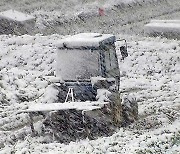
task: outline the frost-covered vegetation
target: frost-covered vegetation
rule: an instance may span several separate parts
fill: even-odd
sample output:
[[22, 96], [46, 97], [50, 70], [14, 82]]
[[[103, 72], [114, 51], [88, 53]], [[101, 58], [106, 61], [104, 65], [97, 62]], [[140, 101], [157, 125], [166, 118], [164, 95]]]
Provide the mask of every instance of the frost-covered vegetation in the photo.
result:
[[[79, 153], [87, 152], [91, 153], [118, 152], [140, 153], [172, 152], [176, 153], [179, 149], [179, 135], [180, 129], [179, 122], [179, 98], [180, 90], [179, 88], [180, 80], [179, 76], [180, 72], [180, 61], [179, 52], [180, 50], [179, 41], [172, 41], [165, 39], [155, 39], [123, 36], [128, 38], [128, 43], [130, 56], [124, 61], [120, 63], [121, 70], [123, 75], [121, 79], [121, 89], [126, 93], [130, 93], [137, 98], [139, 105], [139, 120], [134, 124], [127, 128], [121, 128], [112, 136], [104, 138], [100, 138], [94, 141], [83, 141], [71, 143], [67, 145], [57, 143], [45, 144], [50, 141], [40, 136], [34, 137], [26, 136], [31, 133], [28, 125], [29, 119], [25, 113], [17, 114], [18, 110], [27, 108], [27, 104], [43, 102], [56, 102], [56, 91], [52, 92], [53, 88], [48, 85], [48, 82], [42, 78], [47, 75], [53, 74], [55, 62], [55, 45], [61, 36], [57, 35], [47, 36], [35, 35], [37, 36], [1, 36], [1, 82], [1, 106], [5, 106], [1, 110], [0, 116], [1, 116], [0, 130], [2, 153], [9, 153], [12, 151], [23, 153], [23, 151], [30, 151], [30, 153], [47, 153], [51, 151], [53, 153]], [[41, 124], [40, 120], [35, 126], [36, 131], [41, 131]], [[19, 63], [17, 57], [21, 57], [26, 64]]]
[[[64, 35], [77, 33], [80, 32], [92, 32], [115, 33], [113, 34], [120, 33], [139, 34], [143, 34], [143, 28], [144, 24], [149, 22], [153, 18], [165, 18], [170, 19], [172, 15], [176, 19], [180, 17], [179, 8], [179, 1], [175, 0], [111, 0], [113, 1], [105, 0], [70, 0], [66, 1], [62, 0], [52, 0], [50, 4], [48, 0], [39, 1], [31, 0], [32, 1], [26, 0], [21, 1], [17, 0], [10, 1], [6, 0], [0, 1], [0, 7], [2, 11], [9, 9], [15, 9], [31, 15], [35, 16], [37, 21], [36, 26], [36, 32], [46, 34], [59, 33]], [[103, 8], [106, 15], [102, 17], [98, 17], [98, 8]]]
[[[36, 103], [49, 103], [57, 101], [57, 91], [45, 77], [53, 75], [55, 71], [56, 43], [62, 38], [61, 34], [70, 34], [83, 31], [104, 32], [138, 34], [142, 33], [144, 24], [151, 18], [171, 18], [176, 19], [179, 15], [179, 10], [180, 2], [176, 0], [155, 0], [139, 1], [128, 0], [125, 5], [123, 0], [106, 1], [74, 0], [65, 1], [61, 0], [44, 1], [26, 0], [22, 1], [16, 0], [11, 1], [5, 0], [1, 0], [0, 5], [2, 11], [8, 9], [16, 9], [20, 11], [28, 13], [37, 17], [37, 31], [42, 33], [51, 35], [45, 36], [38, 34], [31, 36], [27, 35], [19, 36], [4, 35], [0, 36], [0, 137], [0, 153], [5, 154], [14, 153], [18, 154], [27, 153], [83, 153], [135, 153], [139, 154], [152, 153], [162, 153], [173, 154], [180, 153], [180, 101], [179, 97], [180, 93], [180, 41], [156, 38], [146, 38], [138, 36], [120, 35], [116, 36], [120, 38], [127, 38], [129, 57], [120, 62], [121, 74], [121, 90], [124, 92], [122, 98], [129, 94], [136, 97], [139, 105], [139, 118], [137, 122], [126, 128], [120, 128], [111, 136], [98, 138], [95, 140], [82, 140], [70, 143], [66, 145], [54, 142], [52, 138], [48, 138], [42, 134], [42, 117], [40, 116], [35, 119], [35, 129], [38, 133], [37, 137], [32, 137], [29, 125], [29, 118], [26, 113], [18, 113], [19, 110], [26, 109], [28, 105]], [[100, 17], [93, 15], [90, 20], [86, 19], [75, 20], [75, 15], [87, 11], [96, 12], [98, 7], [102, 7], [107, 8], [106, 16]], [[60, 34], [51, 34], [56, 32]]]

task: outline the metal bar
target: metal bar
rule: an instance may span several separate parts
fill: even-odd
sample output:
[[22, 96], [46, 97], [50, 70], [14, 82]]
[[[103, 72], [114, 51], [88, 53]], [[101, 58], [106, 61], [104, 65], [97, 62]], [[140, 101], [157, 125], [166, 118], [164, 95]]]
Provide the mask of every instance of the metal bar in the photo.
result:
[[32, 136], [35, 136], [35, 131], [33, 123], [33, 117], [31, 116], [33, 116], [31, 112], [29, 112], [30, 123], [30, 127], [32, 132]]
[[71, 101], [74, 102], [75, 101], [73, 92], [73, 88], [69, 88], [68, 92], [66, 96], [65, 103], [68, 101], [69, 95], [71, 95]]

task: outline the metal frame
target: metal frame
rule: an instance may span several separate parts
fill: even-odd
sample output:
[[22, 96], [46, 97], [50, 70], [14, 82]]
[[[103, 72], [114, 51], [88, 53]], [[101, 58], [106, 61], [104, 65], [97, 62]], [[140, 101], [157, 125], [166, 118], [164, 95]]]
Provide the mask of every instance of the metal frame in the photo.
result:
[[117, 42], [124, 41], [125, 42], [125, 46], [127, 49], [127, 43], [126, 39], [119, 39], [115, 41]]

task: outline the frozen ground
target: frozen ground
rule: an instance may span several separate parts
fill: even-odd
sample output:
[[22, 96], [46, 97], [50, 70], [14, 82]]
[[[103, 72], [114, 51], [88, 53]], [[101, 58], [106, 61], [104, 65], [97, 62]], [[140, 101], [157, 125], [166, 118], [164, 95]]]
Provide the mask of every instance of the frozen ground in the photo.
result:
[[[155, 153], [159, 152], [166, 153], [178, 153], [180, 138], [180, 119], [179, 112], [180, 106], [179, 102], [180, 88], [180, 42], [164, 39], [155, 38], [157, 39], [125, 36], [128, 40], [129, 51], [130, 55], [125, 61], [120, 63], [123, 76], [121, 79], [121, 89], [126, 92], [136, 96], [139, 106], [139, 120], [128, 128], [120, 128], [113, 136], [99, 139], [92, 141], [87, 140], [78, 142], [73, 142], [67, 145], [56, 143], [46, 144], [47, 139], [42, 137], [29, 137], [28, 117], [25, 113], [16, 115], [18, 110], [26, 108], [27, 104], [51, 102], [56, 102], [56, 90], [52, 93], [53, 89], [43, 77], [54, 73], [55, 45], [62, 36], [57, 35], [47, 36], [35, 35], [37, 36], [23, 36], [19, 37], [5, 36], [0, 36], [1, 44], [1, 56], [0, 73], [1, 79], [0, 83], [1, 95], [1, 105], [7, 107], [1, 108], [0, 119], [1, 117], [0, 126], [1, 149], [0, 153], [9, 153], [13, 151], [20, 153], [30, 151], [30, 153], [118, 153], [143, 153], [150, 152]], [[38, 131], [41, 123], [39, 122], [36, 127]], [[21, 140], [26, 136], [25, 140]]]
[[[5, 154], [14, 153], [18, 154], [29, 153], [27, 152], [36, 154], [41, 153], [75, 153], [121, 153], [130, 154], [135, 153], [139, 154], [152, 153], [158, 153], [175, 154], [180, 153], [180, 112], [179, 114], [180, 105], [180, 41], [156, 38], [145, 38], [141, 36], [117, 35], [117, 37], [126, 38], [128, 42], [129, 52], [129, 57], [123, 61], [120, 62], [121, 72], [123, 76], [121, 79], [121, 88], [124, 93], [130, 93], [137, 98], [139, 106], [139, 120], [134, 124], [126, 128], [117, 129], [117, 131], [113, 136], [101, 138], [91, 141], [87, 140], [72, 142], [67, 145], [51, 142], [46, 138], [42, 137], [30, 137], [29, 119], [25, 113], [17, 114], [20, 109], [25, 109], [27, 104], [56, 102], [56, 96], [57, 92], [49, 82], [43, 77], [53, 75], [55, 70], [56, 44], [60, 38], [62, 38], [61, 34], [65, 34], [83, 31], [122, 33], [131, 34], [142, 34], [143, 30], [143, 26], [150, 18], [163, 19], [176, 19], [180, 15], [179, 10], [180, 2], [176, 0], [158, 0], [153, 3], [138, 3], [138, 6], [133, 3], [124, 9], [123, 5], [116, 7], [107, 6], [108, 2], [102, 4], [101, 1], [94, 1], [80, 1], [78, 6], [76, 1], [59, 1], [55, 0], [51, 1], [51, 5], [47, 5], [47, 0], [37, 2], [32, 0], [30, 5], [29, 0], [19, 1], [15, 0], [13, 1], [1, 0], [0, 7], [4, 10], [11, 8], [17, 8], [18, 10], [27, 12], [38, 17], [38, 23], [37, 27], [41, 28], [40, 31], [45, 34], [60, 33], [46, 36], [38, 34], [34, 36], [14, 36], [8, 35], [0, 36], [0, 128], [0, 153]], [[93, 15], [89, 20], [85, 19], [72, 22], [65, 16], [72, 17], [68, 12], [75, 6], [75, 12], [82, 11], [77, 7], [84, 6], [88, 10], [99, 7], [100, 4], [114, 10], [105, 12], [107, 15], [101, 18]], [[56, 24], [60, 8], [64, 8], [63, 12], [67, 23]], [[35, 129], [41, 134], [41, 120], [37, 119], [37, 121]], [[111, 4], [122, 2], [118, 0]]]
[[[50, 4], [48, 0], [39, 1], [31, 0], [32, 1], [26, 0], [21, 1], [17, 0], [10, 1], [6, 0], [2, 0], [0, 3], [0, 7], [2, 11], [9, 9], [15, 9], [19, 11], [33, 15], [37, 18], [36, 31], [38, 33], [48, 34], [57, 33], [62, 35], [72, 34], [80, 32], [87, 32], [87, 31], [98, 32], [115, 33], [113, 34], [121, 33], [130, 34], [130, 35], [134, 34], [143, 35], [143, 28], [144, 24], [149, 22], [153, 18], [162, 19], [166, 18], [171, 20], [171, 18], [176, 19], [180, 18], [180, 2], [176, 0], [110, 0], [70, 0], [66, 1], [62, 0], [52, 0]], [[104, 9], [105, 13], [105, 16], [99, 17], [98, 14], [98, 9], [99, 7]]]

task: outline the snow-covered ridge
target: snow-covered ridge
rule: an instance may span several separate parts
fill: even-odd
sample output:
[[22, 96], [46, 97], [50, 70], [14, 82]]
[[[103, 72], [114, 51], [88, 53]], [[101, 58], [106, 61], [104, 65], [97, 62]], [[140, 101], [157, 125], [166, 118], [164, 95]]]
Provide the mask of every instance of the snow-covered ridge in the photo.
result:
[[[0, 2], [0, 8], [4, 11], [11, 9], [15, 9], [18, 11], [29, 14], [36, 17], [36, 26], [35, 33], [39, 33], [48, 34], [57, 33], [65, 35], [69, 34], [73, 34], [79, 32], [86, 32], [90, 31], [94, 32], [117, 33], [127, 33], [131, 32], [136, 33], [142, 33], [144, 24], [148, 22], [149, 19], [170, 14], [167, 12], [174, 13], [178, 12], [179, 2], [175, 0], [120, 0], [115, 0], [111, 1], [107, 0], [85, 0], [87, 1], [81, 0], [80, 1], [74, 0], [70, 0], [66, 1], [60, 0], [53, 0], [50, 4], [48, 0], [40, 1], [34, 1], [30, 3], [28, 0], [20, 1], [15, 0], [15, 1], [7, 3], [10, 5], [5, 5], [5, 2]], [[98, 7], [104, 9], [105, 16], [99, 17]], [[175, 20], [176, 19], [179, 15], [175, 16]], [[138, 23], [135, 26], [134, 23]], [[146, 11], [146, 14], [143, 12]], [[66, 28], [63, 27], [66, 26]]]
[[[81, 20], [90, 18], [94, 16], [99, 16], [99, 12], [98, 9], [101, 8], [104, 10], [106, 16], [108, 13], [108, 12], [115, 8], [120, 8], [120, 11], [122, 8], [122, 10], [135, 7], [138, 5], [142, 6], [143, 5], [145, 6], [150, 3], [155, 4], [161, 1], [166, 1], [164, 0], [111, 0], [113, 1], [105, 0], [92, 0], [94, 1], [89, 1], [75, 2], [69, 1], [67, 6], [66, 4], [62, 2], [62, 6], [66, 5], [64, 7], [68, 9], [62, 11], [63, 7], [59, 10], [61, 10], [60, 12], [57, 8], [56, 10], [42, 9], [37, 11], [33, 11], [31, 14], [37, 17], [37, 19], [38, 25], [43, 27], [42, 25], [50, 27], [54, 24], [55, 25], [60, 25], [64, 23], [71, 22], [76, 22], [76, 20], [83, 19]], [[73, 9], [70, 8], [73, 6]]]
[[[92, 32], [107, 33], [111, 33], [115, 34], [118, 33], [143, 34], [144, 25], [152, 19], [165, 18], [170, 18], [171, 14], [174, 14], [172, 19], [176, 19], [180, 17], [179, 8], [180, 4], [179, 1], [173, 0], [150, 0], [142, 1], [144, 0], [124, 1], [101, 1], [87, 1], [81, 4], [80, 1], [77, 5], [75, 1], [70, 3], [70, 1], [67, 2], [66, 10], [63, 10], [59, 5], [55, 7], [57, 9], [49, 9], [52, 7], [46, 8], [46, 3], [37, 10], [33, 10], [33, 11], [29, 13], [37, 18], [36, 31], [41, 33], [48, 34], [57, 33], [65, 35], [69, 34], [73, 34], [83, 32]], [[99, 16], [98, 7], [104, 9], [104, 16]], [[64, 1], [61, 6], [65, 5]], [[73, 9], [70, 8], [73, 6]]]
[[[100, 8], [104, 9], [105, 15], [110, 14], [107, 12], [111, 10], [118, 7], [122, 10], [137, 6], [138, 5], [143, 5], [145, 6], [150, 3], [155, 3], [155, 4], [161, 1], [166, 1], [164, 0], [111, 0], [113, 1], [105, 0], [70, 0], [66, 1], [62, 0], [52, 0], [50, 4], [48, 0], [40, 1], [35, 1], [29, 2], [28, 0], [20, 1], [16, 0], [14, 1], [10, 1], [7, 6], [4, 1], [0, 2], [0, 7], [2, 11], [5, 11], [10, 9], [14, 9], [21, 12], [29, 14], [36, 17], [37, 23], [36, 28], [37, 26], [38, 32], [42, 32], [47, 33], [46, 31], [49, 29], [53, 30], [53, 32], [56, 32], [56, 28], [53, 29], [54, 25], [56, 25], [60, 26], [65, 23], [70, 22], [74, 22], [77, 20], [87, 18], [94, 16], [99, 16], [98, 9], [99, 8]], [[46, 26], [48, 28], [45, 30]]]
[[25, 14], [22, 13], [15, 10], [8, 10], [0, 13], [0, 18], [3, 18], [1, 17], [9, 19], [16, 21], [22, 22], [28, 20], [32, 20], [33, 19], [34, 21], [35, 17]]

